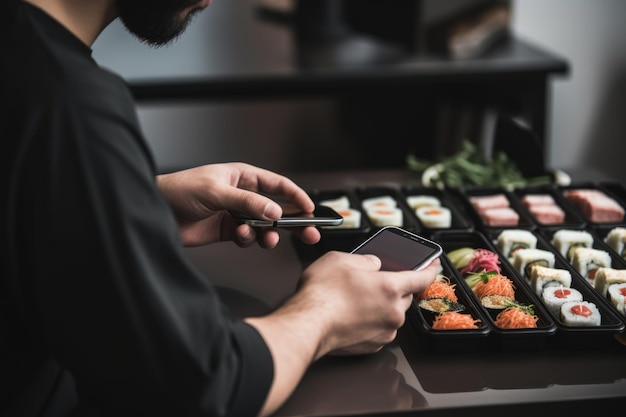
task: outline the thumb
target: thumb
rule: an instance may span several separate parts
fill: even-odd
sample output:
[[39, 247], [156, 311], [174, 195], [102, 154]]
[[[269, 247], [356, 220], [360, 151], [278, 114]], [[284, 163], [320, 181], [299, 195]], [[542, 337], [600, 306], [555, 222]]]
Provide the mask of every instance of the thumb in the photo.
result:
[[276, 220], [282, 216], [283, 211], [281, 206], [273, 200], [265, 196], [252, 191], [249, 191], [233, 187], [228, 187], [229, 189], [219, 194], [219, 204], [230, 211], [238, 213], [247, 216], [264, 220]]

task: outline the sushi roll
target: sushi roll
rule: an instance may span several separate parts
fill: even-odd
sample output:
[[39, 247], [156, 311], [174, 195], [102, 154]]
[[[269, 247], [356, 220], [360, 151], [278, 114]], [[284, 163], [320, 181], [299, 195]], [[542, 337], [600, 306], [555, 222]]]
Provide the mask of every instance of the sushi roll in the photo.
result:
[[608, 252], [600, 249], [579, 247], [574, 249], [573, 256], [571, 261], [572, 265], [591, 285], [595, 287], [595, 276], [598, 269], [604, 267], [611, 267], [611, 258]]
[[611, 229], [603, 241], [623, 258], [626, 259], [626, 228], [622, 227], [618, 227]]
[[496, 294], [487, 295], [480, 298], [480, 302], [482, 306], [489, 309], [496, 310], [502, 310], [507, 308], [515, 304], [514, 298], [502, 295]]
[[535, 249], [537, 244], [537, 237], [531, 232], [527, 230], [517, 229], [509, 229], [501, 232], [498, 236], [496, 242], [497, 247], [505, 257], [511, 259], [513, 256], [514, 252], [520, 249]]
[[560, 317], [563, 324], [570, 326], [597, 326], [601, 325], [601, 314], [598, 308], [594, 303], [587, 301], [571, 301], [563, 304], [560, 311]]
[[593, 237], [589, 232], [582, 230], [575, 230], [561, 229], [554, 233], [551, 243], [559, 252], [562, 256], [571, 261], [574, 248], [583, 247], [591, 248], [594, 241]]
[[441, 206], [437, 207], [431, 207], [425, 206], [419, 208], [415, 211], [416, 215], [420, 221], [425, 227], [432, 228], [451, 228], [451, 213], [450, 209]]
[[463, 311], [466, 307], [462, 304], [448, 299], [438, 298], [430, 298], [426, 299], [419, 300], [418, 305], [421, 308], [428, 311], [436, 313], [440, 313], [452, 311], [456, 312]]
[[536, 265], [553, 268], [555, 264], [555, 254], [550, 251], [536, 248], [534, 249], [522, 249], [515, 251], [513, 258], [512, 263], [515, 268], [520, 274], [523, 277], [530, 279], [532, 266]]
[[337, 213], [343, 217], [343, 221], [340, 225], [334, 226], [323, 226], [323, 228], [332, 229], [358, 229], [361, 225], [361, 218], [362, 214], [361, 211], [351, 208], [336, 208]]
[[374, 225], [378, 227], [391, 226], [396, 226], [401, 227], [403, 224], [403, 213], [401, 209], [397, 207], [382, 207], [378, 208], [371, 208], [367, 210], [367, 214], [369, 218]]
[[383, 196], [373, 197], [362, 200], [361, 204], [363, 208], [367, 211], [372, 209], [385, 208], [397, 208], [397, 203], [396, 199], [388, 195]]
[[626, 270], [617, 269], [602, 267], [597, 270], [594, 281], [594, 287], [602, 296], [606, 297], [608, 293], [608, 290], [612, 285], [626, 283]]
[[620, 283], [609, 286], [608, 291], [608, 298], [611, 303], [621, 314], [626, 315], [626, 309], [625, 305], [626, 301], [626, 283]]
[[323, 205], [332, 208], [336, 211], [342, 210], [350, 208], [350, 202], [347, 196], [343, 195], [333, 199], [329, 199], [320, 201], [318, 205]]
[[541, 294], [541, 299], [543, 300], [544, 304], [549, 311], [553, 313], [556, 317], [560, 318], [561, 306], [568, 302], [583, 301], [583, 296], [580, 291], [572, 287], [556, 286], [549, 286], [544, 288]]
[[550, 286], [565, 287], [570, 287], [572, 279], [571, 274], [568, 270], [562, 269], [545, 267], [540, 265], [535, 265], [530, 268], [530, 281], [531, 287], [535, 290], [536, 294], [540, 296], [545, 288]]
[[465, 309], [465, 306], [459, 302], [455, 288], [456, 284], [452, 284], [449, 278], [442, 274], [437, 274], [436, 278], [422, 293], [417, 296], [419, 299], [418, 306], [432, 312], [441, 313], [449, 311], [461, 311]]
[[411, 209], [416, 210], [421, 207], [439, 207], [442, 205], [440, 199], [434, 196], [426, 195], [415, 195], [406, 197], [406, 202]]

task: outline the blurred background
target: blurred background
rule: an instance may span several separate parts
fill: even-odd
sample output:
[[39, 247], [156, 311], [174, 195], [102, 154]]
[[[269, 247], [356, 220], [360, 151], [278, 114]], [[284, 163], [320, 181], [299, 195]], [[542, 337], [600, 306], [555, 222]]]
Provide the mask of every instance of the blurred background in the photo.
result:
[[[413, 54], [422, 66], [432, 61], [457, 68], [489, 54], [492, 39], [467, 51], [441, 42], [441, 30], [424, 33], [425, 13], [419, 14], [421, 21], [402, 11], [402, 7], [419, 7], [436, 15], [435, 2], [394, 0], [382, 3], [363, 0], [344, 0], [352, 12], [336, 11], [340, 0], [283, 0], [214, 0], [211, 6], [197, 16], [179, 40], [164, 48], [152, 49], [133, 38], [115, 21], [94, 44], [94, 58], [102, 65], [124, 76], [132, 86], [152, 86], [138, 102], [139, 116], [161, 171], [231, 160], [246, 161], [279, 171], [372, 167], [379, 156], [380, 166], [402, 167], [403, 160], [386, 153], [389, 147], [431, 158], [455, 151], [454, 147], [430, 121], [441, 118], [443, 100], [435, 88], [402, 89], [402, 78], [386, 93], [379, 91], [368, 100], [367, 87], [348, 102], [331, 94], [341, 84], [321, 86], [321, 93], [290, 94], [289, 83], [281, 82], [302, 75], [303, 67], [322, 80], [331, 70], [350, 68], [371, 70], [373, 74], [384, 65], [409, 67]], [[626, 2], [618, 0], [517, 0], [504, 3], [509, 14], [501, 25], [508, 36], [525, 41], [568, 65], [566, 70], [550, 78], [546, 95], [545, 132], [539, 132], [545, 141], [544, 154], [546, 167], [567, 170], [586, 168], [602, 172], [626, 185], [626, 120], [626, 28], [621, 21], [626, 14]], [[487, 107], [480, 92], [462, 92], [463, 111], [447, 123], [458, 127], [468, 114], [477, 117], [482, 128], [493, 108]], [[200, 82], [208, 77], [213, 87], [223, 81], [227, 88], [209, 88], [197, 94], [171, 94], [178, 84]], [[314, 37], [313, 44], [332, 44], [333, 48], [303, 48], [300, 37]], [[259, 94], [242, 91], [250, 79], [267, 81], [267, 86], [256, 82]], [[446, 29], [469, 19], [469, 11], [446, 21]], [[490, 31], [500, 15], [482, 19], [482, 28]], [[481, 3], [471, 0], [439, 2], [462, 9], [463, 4]], [[364, 36], [341, 37], [353, 26], [358, 26]], [[461, 135], [484, 136], [484, 131], [467, 128]], [[386, 15], [391, 14], [393, 24], [372, 24]], [[383, 130], [372, 121], [379, 118], [389, 130]], [[445, 95], [453, 97], [455, 89], [447, 89]], [[358, 135], [377, 132], [365, 140]], [[362, 41], [372, 36], [378, 41], [373, 43]], [[273, 95], [272, 85], [282, 88]], [[433, 44], [421, 44], [427, 37]], [[170, 89], [156, 88], [170, 83]]]

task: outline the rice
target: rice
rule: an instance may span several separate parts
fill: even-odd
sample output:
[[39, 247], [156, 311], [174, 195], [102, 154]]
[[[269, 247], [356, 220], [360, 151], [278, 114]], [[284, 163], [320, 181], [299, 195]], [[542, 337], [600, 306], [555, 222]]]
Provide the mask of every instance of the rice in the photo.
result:
[[364, 209], [368, 211], [380, 208], [397, 208], [397, 202], [395, 198], [389, 195], [381, 195], [383, 196], [372, 197], [362, 200], [361, 204]]
[[512, 258], [514, 252], [519, 249], [532, 249], [536, 248], [537, 242], [537, 238], [531, 231], [520, 229], [509, 229], [503, 231], [498, 235], [496, 243], [497, 246], [504, 256], [508, 258]]
[[560, 317], [561, 306], [567, 302], [580, 301], [584, 300], [581, 292], [575, 288], [560, 286], [548, 286], [543, 289], [541, 297], [547, 309], [553, 313], [556, 317]]
[[579, 247], [574, 250], [571, 262], [573, 267], [593, 286], [595, 287], [595, 276], [598, 269], [604, 267], [611, 267], [611, 263], [612, 261], [609, 253], [603, 250], [592, 248], [585, 248]]
[[626, 283], [616, 283], [618, 284], [613, 284], [608, 287], [608, 298], [612, 305], [622, 314], [626, 315], [626, 309], [625, 305], [626, 301]]
[[403, 225], [403, 213], [401, 209], [397, 207], [382, 207], [378, 208], [372, 207], [366, 210], [367, 215], [373, 224], [378, 227], [391, 226], [399, 226], [399, 227]]
[[626, 283], [626, 270], [603, 267], [597, 270], [594, 281], [594, 287], [602, 296], [607, 297], [608, 289], [611, 285], [619, 283]]
[[328, 199], [320, 201], [319, 204], [333, 208], [335, 210], [341, 210], [350, 208], [350, 202], [349, 198], [345, 195], [340, 196], [332, 199]]
[[520, 274], [522, 276], [530, 279], [531, 266], [538, 265], [552, 268], [555, 264], [555, 254], [551, 251], [540, 249], [521, 249], [514, 252], [514, 256], [512, 262], [513, 265]]
[[570, 287], [572, 279], [571, 274], [568, 270], [562, 269], [545, 267], [540, 265], [535, 265], [530, 268], [530, 282], [531, 286], [539, 296], [542, 294], [544, 288], [549, 286], [566, 287]]
[[406, 197], [406, 201], [411, 209], [416, 210], [421, 207], [438, 207], [442, 206], [441, 201], [437, 197], [428, 195], [415, 195]]
[[626, 228], [622, 227], [616, 227], [611, 229], [603, 241], [608, 245], [623, 258], [626, 259]]
[[570, 301], [565, 303], [561, 306], [560, 315], [562, 323], [569, 326], [597, 326], [601, 325], [601, 314], [598, 308], [594, 303], [587, 301]]
[[451, 225], [451, 213], [450, 209], [442, 206], [436, 207], [428, 207], [424, 206], [426, 207], [421, 207], [415, 210], [416, 215], [424, 227], [433, 228], [449, 228]]
[[562, 256], [569, 260], [572, 258], [572, 249], [579, 247], [584, 247], [591, 248], [594, 241], [593, 237], [589, 232], [582, 230], [575, 230], [561, 229], [554, 233], [551, 243], [552, 243]]
[[361, 211], [351, 208], [340, 209], [336, 209], [338, 214], [342, 216], [343, 221], [340, 225], [332, 226], [322, 226], [322, 228], [331, 229], [358, 229], [361, 225]]

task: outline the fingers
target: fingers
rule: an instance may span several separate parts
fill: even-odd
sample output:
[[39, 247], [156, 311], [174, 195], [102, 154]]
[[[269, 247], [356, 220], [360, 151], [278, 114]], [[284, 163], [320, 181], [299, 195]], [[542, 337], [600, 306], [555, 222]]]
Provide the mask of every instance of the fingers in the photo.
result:
[[244, 248], [257, 244], [263, 248], [270, 249], [275, 247], [279, 243], [280, 237], [278, 231], [272, 228], [254, 228], [246, 224], [241, 224], [236, 227], [230, 239], [238, 246]]
[[331, 251], [324, 254], [303, 272], [299, 294], [307, 298], [307, 304], [312, 303], [320, 308], [317, 318], [326, 323], [324, 327], [328, 330], [320, 350], [337, 354], [350, 354], [373, 353], [394, 340], [398, 330], [406, 321], [406, 311], [410, 308], [414, 293], [424, 290], [435, 278], [438, 265], [438, 260], [420, 271], [381, 271], [381, 260], [373, 255], [351, 254]]
[[435, 279], [441, 261], [437, 258], [426, 267], [418, 271], [401, 271], [397, 273], [403, 277], [399, 281], [400, 291], [405, 294], [410, 296], [423, 292]]
[[319, 230], [315, 227], [311, 227], [297, 228], [293, 228], [292, 232], [304, 243], [310, 245], [315, 244], [319, 242], [321, 238], [321, 234]]
[[230, 239], [238, 246], [244, 248], [249, 247], [256, 243], [257, 235], [255, 230], [250, 226], [246, 224], [241, 224], [236, 227]]
[[273, 172], [254, 167], [249, 168], [256, 170], [257, 181], [256, 188], [251, 189], [267, 195], [272, 195], [295, 205], [304, 212], [312, 212], [315, 206], [313, 201], [307, 193], [293, 181], [286, 177]]
[[227, 209], [232, 212], [237, 212], [249, 217], [257, 219], [274, 221], [282, 216], [282, 208], [278, 203], [270, 198], [260, 194], [254, 191], [250, 191], [226, 185], [222, 187], [223, 189], [216, 196], [216, 209]]

